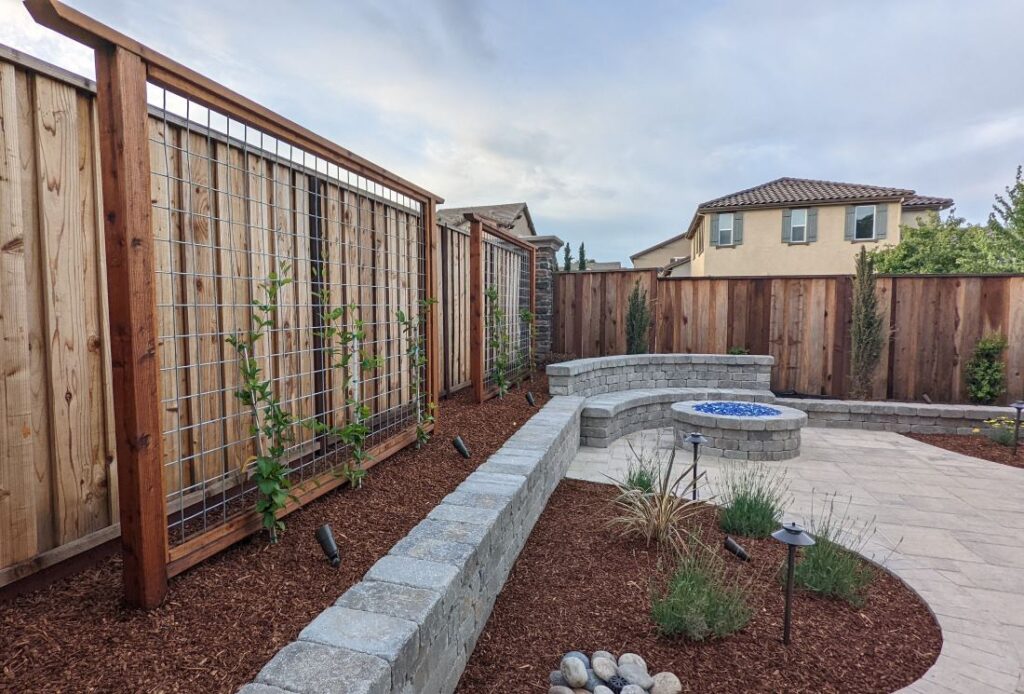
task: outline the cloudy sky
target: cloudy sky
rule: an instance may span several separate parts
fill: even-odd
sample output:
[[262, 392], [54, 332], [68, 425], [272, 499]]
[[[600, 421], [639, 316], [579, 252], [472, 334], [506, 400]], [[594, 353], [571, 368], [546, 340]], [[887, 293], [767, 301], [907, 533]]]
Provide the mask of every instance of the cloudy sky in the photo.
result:
[[[756, 0], [671, 2], [435, 0], [352, 1], [186, 0], [155, 2], [124, 0], [72, 0], [68, 3], [442, 196], [453, 206], [528, 200], [540, 233], [587, 244], [588, 256], [617, 261], [684, 229], [698, 202], [785, 175], [914, 188], [920, 193], [954, 197], [961, 215], [981, 221], [1024, 157], [1024, 55], [1018, 42], [1024, 6], [1019, 0], [786, 1]], [[0, 0], [0, 42], [92, 77], [91, 51], [35, 25], [17, 0]]]

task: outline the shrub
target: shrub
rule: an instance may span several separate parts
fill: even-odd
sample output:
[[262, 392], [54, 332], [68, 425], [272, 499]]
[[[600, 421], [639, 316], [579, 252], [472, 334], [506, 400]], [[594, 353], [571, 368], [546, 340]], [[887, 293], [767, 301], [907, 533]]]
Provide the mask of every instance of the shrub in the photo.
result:
[[1016, 430], [1015, 427], [1015, 420], [1008, 417], [1001, 417], [985, 420], [990, 427], [986, 434], [990, 439], [999, 444], [1008, 447], [1012, 447], [1014, 443]]
[[844, 508], [837, 509], [836, 494], [826, 496], [825, 504], [819, 514], [812, 513], [809, 531], [815, 538], [816, 544], [802, 549], [802, 557], [795, 567], [795, 584], [827, 597], [842, 599], [857, 607], [863, 604], [865, 591], [874, 578], [873, 570], [858, 554], [874, 533], [873, 521], [863, 523], [849, 517], [849, 500]]
[[623, 488], [637, 490], [646, 493], [652, 493], [655, 489], [659, 479], [659, 470], [654, 460], [635, 457], [628, 465], [626, 476], [621, 485]]
[[881, 355], [884, 334], [882, 317], [880, 313], [875, 288], [875, 278], [872, 258], [863, 247], [856, 261], [856, 273], [854, 278], [851, 335], [851, 374], [850, 395], [855, 399], [867, 399], [872, 392], [873, 376]]
[[649, 352], [649, 333], [651, 318], [651, 313], [647, 298], [647, 291], [641, 289], [639, 280], [636, 281], [629, 297], [626, 320], [627, 354], [643, 354]]
[[730, 464], [725, 470], [722, 478], [724, 501], [719, 513], [719, 525], [724, 532], [748, 537], [765, 538], [779, 528], [786, 503], [789, 489], [784, 471], [761, 463]]
[[652, 616], [661, 634], [671, 637], [682, 637], [692, 641], [700, 641], [727, 636], [743, 628], [752, 616], [752, 610], [748, 604], [748, 590], [737, 581], [728, 578], [720, 559], [707, 549], [692, 549], [682, 557], [665, 587], [652, 595]]
[[1003, 335], [997, 333], [986, 336], [977, 342], [972, 356], [965, 366], [965, 377], [970, 401], [980, 404], [991, 404], [1005, 392], [1005, 367], [1002, 360], [1002, 354], [1008, 343]]
[[[648, 492], [630, 485], [628, 474], [626, 481], [616, 483], [619, 492], [614, 502], [618, 514], [609, 521], [609, 526], [623, 536], [641, 538], [649, 544], [653, 541], [678, 549], [682, 547], [685, 532], [682, 528], [683, 521], [703, 509], [703, 504], [690, 499], [693, 486], [693, 466], [689, 466], [673, 478], [675, 450], [671, 451], [666, 464], [662, 465], [656, 452], [648, 457], [642, 450], [639, 454], [630, 443], [630, 448], [637, 464], [644, 469], [654, 471], [654, 488]], [[703, 477], [703, 472], [697, 479], [697, 484]]]
[[750, 351], [747, 347], [741, 346], [733, 346], [728, 349], [727, 352], [728, 355], [749, 355]]

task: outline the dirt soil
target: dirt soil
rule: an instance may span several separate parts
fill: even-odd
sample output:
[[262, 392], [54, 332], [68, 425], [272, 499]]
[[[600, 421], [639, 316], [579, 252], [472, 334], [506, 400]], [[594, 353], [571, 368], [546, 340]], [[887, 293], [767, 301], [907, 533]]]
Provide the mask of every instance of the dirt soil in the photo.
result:
[[[526, 403], [523, 389], [515, 389], [502, 400], [493, 399], [477, 407], [469, 388], [441, 402], [437, 432], [422, 450], [406, 449], [371, 469], [360, 490], [341, 488], [286, 517], [288, 529], [279, 543], [270, 547], [260, 535], [241, 543], [171, 580], [168, 598], [160, 608], [147, 612], [126, 608], [121, 602], [120, 557], [107, 558], [97, 565], [38, 590], [0, 603], [0, 692], [233, 692], [256, 675], [264, 664], [318, 614], [361, 578], [364, 573], [536, 411]], [[314, 530], [325, 521], [332, 525], [344, 560], [339, 570], [330, 568], [314, 538]], [[546, 376], [539, 374], [524, 386], [534, 392], [538, 407], [548, 401]], [[450, 443], [460, 433], [474, 457], [463, 461]]]
[[[738, 539], [752, 557], [746, 565], [719, 548], [730, 569], [750, 579], [753, 617], [744, 630], [720, 640], [698, 644], [659, 637], [649, 612], [652, 580], [665, 574], [670, 562], [659, 562], [659, 552], [638, 541], [618, 539], [603, 526], [611, 514], [612, 487], [565, 479], [551, 498], [498, 599], [457, 691], [463, 693], [547, 692], [549, 671], [557, 668], [561, 656], [570, 650], [638, 653], [647, 660], [651, 673], [668, 670], [680, 677], [686, 691], [733, 692], [891, 692], [921, 677], [938, 656], [942, 642], [939, 628], [920, 599], [893, 576], [878, 569], [862, 608], [799, 591], [794, 602], [793, 643], [787, 648], [782, 644], [783, 590], [778, 578], [787, 549], [773, 540]], [[717, 527], [713, 508], [693, 523], [720, 547], [724, 537]]]
[[1011, 447], [999, 444], [982, 434], [974, 435], [917, 434], [905, 434], [911, 438], [941, 448], [966, 455], [1019, 468], [1024, 468], [1024, 441], [1019, 444], [1016, 456], [1013, 455]]

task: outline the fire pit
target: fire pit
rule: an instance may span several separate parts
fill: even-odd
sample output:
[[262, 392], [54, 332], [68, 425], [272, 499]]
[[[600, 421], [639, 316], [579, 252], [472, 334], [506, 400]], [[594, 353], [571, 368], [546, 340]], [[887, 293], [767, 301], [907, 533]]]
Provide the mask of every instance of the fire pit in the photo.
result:
[[676, 445], [686, 449], [685, 438], [691, 432], [698, 431], [709, 439], [702, 450], [706, 454], [741, 460], [783, 460], [799, 456], [800, 431], [807, 421], [807, 415], [803, 412], [789, 407], [748, 402], [687, 401], [673, 404], [672, 411]]

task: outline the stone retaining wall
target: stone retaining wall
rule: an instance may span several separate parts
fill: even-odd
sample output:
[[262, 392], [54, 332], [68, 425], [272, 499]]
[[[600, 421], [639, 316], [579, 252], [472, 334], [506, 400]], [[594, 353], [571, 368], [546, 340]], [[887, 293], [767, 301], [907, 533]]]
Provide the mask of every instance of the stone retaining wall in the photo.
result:
[[511, 567], [555, 487], [560, 482], [579, 446], [582, 397], [554, 397], [494, 454], [367, 572], [363, 580], [344, 593], [333, 606], [326, 609], [262, 669], [255, 681], [242, 689], [240, 694], [272, 694], [326, 692], [353, 694], [430, 694], [453, 692]]
[[778, 398], [775, 403], [802, 410], [808, 414], [808, 426], [929, 434], [971, 434], [975, 428], [986, 429], [985, 420], [1001, 416], [1015, 417], [1015, 411], [1008, 407], [903, 403], [871, 401], [854, 401]]
[[775, 402], [775, 396], [768, 390], [679, 388], [631, 390], [589, 397], [583, 409], [581, 420], [581, 445], [606, 448], [618, 438], [640, 430], [672, 426], [671, 405], [676, 402], [711, 399], [720, 400], [741, 400], [753, 402]]
[[550, 394], [558, 395], [590, 396], [630, 389], [659, 388], [701, 388], [770, 390], [770, 371], [775, 359], [770, 356], [686, 354], [647, 354], [589, 358], [548, 365], [547, 370]]

